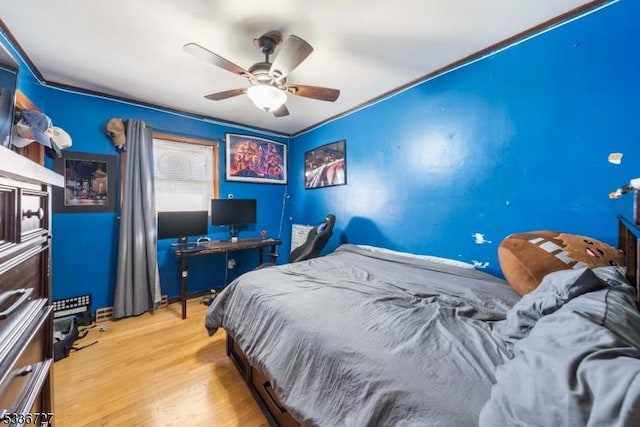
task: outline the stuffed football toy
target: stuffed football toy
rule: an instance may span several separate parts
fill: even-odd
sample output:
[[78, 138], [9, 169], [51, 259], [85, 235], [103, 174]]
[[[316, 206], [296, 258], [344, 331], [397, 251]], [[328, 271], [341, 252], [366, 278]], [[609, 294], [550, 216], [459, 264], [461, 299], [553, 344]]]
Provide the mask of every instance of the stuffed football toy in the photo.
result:
[[544, 276], [552, 272], [561, 270], [585, 267], [624, 266], [624, 257], [621, 251], [605, 243], [589, 237], [550, 231], [535, 231], [533, 232], [513, 234], [504, 239], [499, 246], [498, 251], [499, 262], [506, 279], [519, 294], [523, 295], [535, 289], [540, 283]]

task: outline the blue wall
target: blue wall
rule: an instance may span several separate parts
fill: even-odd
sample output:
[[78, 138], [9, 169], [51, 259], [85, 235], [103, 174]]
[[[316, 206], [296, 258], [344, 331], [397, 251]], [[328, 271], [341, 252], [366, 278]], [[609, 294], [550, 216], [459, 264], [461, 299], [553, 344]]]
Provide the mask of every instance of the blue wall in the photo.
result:
[[[288, 253], [291, 223], [317, 223], [328, 211], [337, 214], [336, 231], [325, 252], [344, 242], [378, 245], [394, 249], [432, 254], [477, 263], [498, 276], [497, 246], [503, 237], [514, 232], [539, 229], [554, 229], [589, 235], [614, 244], [616, 240], [616, 214], [631, 214], [631, 197], [610, 201], [606, 194], [639, 175], [640, 62], [636, 44], [640, 37], [640, 5], [632, 0], [622, 1], [423, 83], [383, 101], [298, 136], [289, 143], [289, 186], [228, 183], [221, 177], [221, 196], [258, 197], [260, 221], [253, 233], [265, 227], [271, 235], [279, 234], [282, 205], [287, 201], [281, 236], [285, 242], [280, 252]], [[218, 140], [227, 132], [253, 134], [288, 142], [286, 138], [226, 126], [222, 124], [44, 86], [27, 73], [22, 73], [20, 88], [74, 139], [73, 151], [116, 155], [103, 130], [110, 117], [141, 119], [160, 129], [195, 137]], [[112, 305], [116, 260], [117, 218], [110, 214], [54, 214], [53, 283], [55, 299], [91, 292], [94, 297], [94, 308]], [[311, 190], [304, 190], [303, 163], [305, 151], [344, 138], [347, 143], [347, 185]], [[225, 278], [224, 256], [195, 259], [190, 274], [190, 291], [196, 292], [219, 286]], [[159, 242], [159, 256], [163, 294], [179, 295], [175, 261], [167, 251], [167, 242]], [[249, 252], [239, 259], [241, 268], [231, 271], [227, 281], [255, 264], [255, 254]], [[609, 152], [625, 153], [621, 165], [606, 162]], [[225, 236], [224, 230], [210, 229], [213, 237]], [[221, 173], [224, 165], [224, 146], [220, 145]]]
[[[589, 235], [614, 244], [617, 238], [616, 214], [630, 212], [631, 197], [609, 201], [607, 194], [640, 174], [640, 61], [637, 44], [640, 39], [640, 8], [637, 1], [625, 0], [426, 82], [379, 103], [295, 138], [289, 147], [292, 165], [302, 165], [305, 151], [330, 142], [346, 139], [348, 185], [304, 191], [304, 177], [300, 167], [291, 170], [292, 214], [296, 222], [315, 222], [328, 211], [337, 214], [336, 231], [326, 250], [331, 250], [343, 242], [377, 245], [400, 250], [443, 256], [483, 265], [488, 272], [500, 275], [496, 246], [508, 234], [527, 230], [554, 229]], [[609, 152], [624, 152], [621, 166], [607, 162]], [[477, 232], [483, 235], [485, 243], [476, 243]]]

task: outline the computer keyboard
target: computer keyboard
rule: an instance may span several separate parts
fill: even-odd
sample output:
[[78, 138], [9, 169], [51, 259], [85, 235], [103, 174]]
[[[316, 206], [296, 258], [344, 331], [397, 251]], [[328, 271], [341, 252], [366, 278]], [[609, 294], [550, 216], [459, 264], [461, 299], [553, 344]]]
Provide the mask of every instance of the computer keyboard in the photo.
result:
[[201, 250], [203, 246], [201, 246], [196, 243], [179, 243], [181, 244], [176, 244], [174, 247], [176, 251], [186, 252], [193, 251]]

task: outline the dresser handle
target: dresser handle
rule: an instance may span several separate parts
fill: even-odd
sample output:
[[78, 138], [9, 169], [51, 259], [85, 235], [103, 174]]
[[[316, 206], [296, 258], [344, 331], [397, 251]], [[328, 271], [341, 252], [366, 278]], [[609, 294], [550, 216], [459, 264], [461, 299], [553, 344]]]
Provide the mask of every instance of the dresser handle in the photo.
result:
[[39, 208], [35, 211], [31, 210], [32, 209], [23, 210], [23, 214], [22, 212], [23, 217], [30, 218], [33, 216], [38, 216], [36, 217], [40, 220], [44, 218], [45, 213], [43, 208]]
[[3, 303], [10, 298], [15, 296], [19, 294], [22, 294], [12, 305], [5, 310], [0, 312], [0, 320], [4, 320], [10, 316], [25, 302], [29, 299], [33, 291], [33, 288], [23, 289], [17, 289], [0, 296], [0, 304]]
[[[30, 412], [43, 390], [44, 383], [49, 377], [51, 365], [53, 361], [52, 359], [47, 359], [30, 366], [29, 377], [24, 383], [22, 389], [19, 393], [21, 399], [15, 403], [11, 413], [14, 414], [27, 414]], [[47, 420], [43, 419], [38, 419], [38, 424], [42, 425], [44, 420], [48, 423], [44, 425], [51, 425], [49, 417]], [[21, 371], [13, 377], [24, 376], [25, 372]], [[39, 413], [43, 416], [49, 414], [45, 413]], [[19, 423], [16, 425], [24, 425]]]
[[18, 371], [17, 371], [15, 376], [17, 377], [20, 376], [25, 376], [30, 374], [34, 371], [34, 367], [33, 365], [29, 365], [22, 368]]

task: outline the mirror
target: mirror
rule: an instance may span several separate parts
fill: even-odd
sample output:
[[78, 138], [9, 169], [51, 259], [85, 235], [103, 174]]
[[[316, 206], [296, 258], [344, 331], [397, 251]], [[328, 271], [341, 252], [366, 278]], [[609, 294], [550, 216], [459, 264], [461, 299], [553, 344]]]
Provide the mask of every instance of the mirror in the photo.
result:
[[16, 90], [18, 82], [18, 63], [0, 42], [0, 143], [3, 147], [10, 148], [11, 140], [11, 132], [14, 120]]

